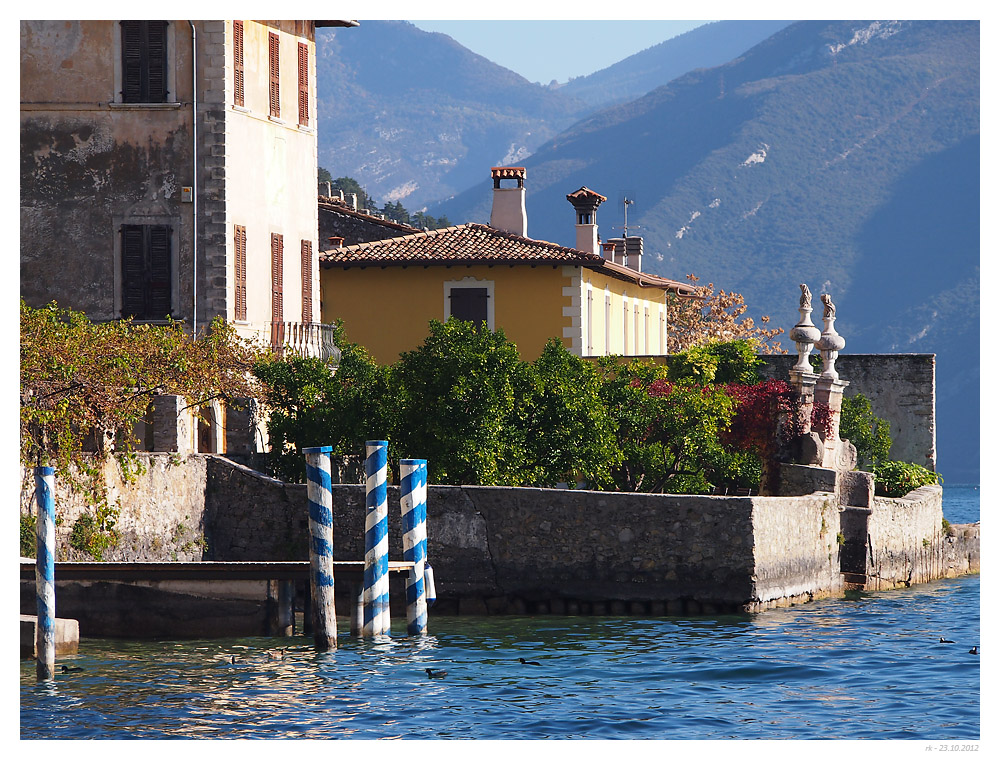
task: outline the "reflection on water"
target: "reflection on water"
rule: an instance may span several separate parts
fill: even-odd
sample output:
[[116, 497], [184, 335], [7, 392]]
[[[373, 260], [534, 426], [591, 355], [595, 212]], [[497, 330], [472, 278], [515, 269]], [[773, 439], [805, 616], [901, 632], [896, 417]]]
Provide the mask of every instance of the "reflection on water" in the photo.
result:
[[[83, 672], [60, 673], [54, 683], [35, 684], [33, 662], [24, 660], [21, 667], [21, 738], [485, 738], [496, 739], [603, 738], [691, 739], [704, 738], [811, 738], [974, 739], [979, 737], [979, 657], [967, 653], [979, 640], [979, 577], [973, 576], [889, 592], [825, 601], [748, 616], [642, 619], [596, 618], [432, 618], [434, 634], [410, 640], [401, 619], [390, 637], [367, 643], [342, 636], [340, 650], [318, 654], [304, 637], [291, 638], [283, 660], [267, 657], [277, 640], [258, 638], [179, 642], [84, 640], [79, 656], [60, 660], [82, 666]], [[428, 680], [426, 667], [447, 669], [446, 678]], [[539, 666], [521, 665], [519, 657], [539, 662]], [[942, 636], [957, 644], [939, 645]]]
[[[971, 740], [980, 737], [980, 659], [968, 650], [980, 643], [979, 576], [972, 576], [879, 593], [864, 593], [751, 615], [645, 619], [585, 617], [431, 618], [432, 635], [415, 640], [405, 636], [405, 620], [396, 618], [392, 636], [362, 643], [341, 631], [340, 650], [318, 654], [304, 637], [148, 642], [84, 639], [78, 656], [58, 660], [84, 668], [38, 685], [33, 660], [20, 661], [21, 738], [213, 738], [758, 739], [878, 739]], [[955, 523], [979, 520], [978, 491], [945, 486], [945, 516]], [[428, 680], [426, 667], [448, 670], [446, 678]], [[266, 651], [288, 645], [283, 659], [270, 658]], [[517, 658], [540, 662], [539, 666], [522, 665]]]

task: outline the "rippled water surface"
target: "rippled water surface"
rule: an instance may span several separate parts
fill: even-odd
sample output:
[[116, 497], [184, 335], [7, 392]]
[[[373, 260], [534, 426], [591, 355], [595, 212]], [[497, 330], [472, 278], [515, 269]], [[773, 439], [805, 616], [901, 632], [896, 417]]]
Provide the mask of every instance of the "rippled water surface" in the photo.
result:
[[[970, 740], [980, 738], [980, 658], [968, 652], [980, 639], [978, 575], [891, 591], [818, 602], [746, 616], [647, 619], [598, 617], [431, 617], [431, 635], [419, 640], [404, 636], [405, 621], [396, 619], [392, 637], [362, 643], [342, 633], [338, 651], [317, 654], [306, 637], [147, 642], [83, 639], [80, 654], [57, 661], [83, 670], [58, 674], [53, 682], [36, 684], [32, 660], [21, 660], [21, 738], [219, 738], [752, 739], [883, 739]], [[283, 660], [268, 659], [268, 648], [289, 645]], [[974, 516], [948, 515], [952, 523], [978, 520], [978, 495]], [[428, 679], [426, 667], [448, 671], [442, 679]]]

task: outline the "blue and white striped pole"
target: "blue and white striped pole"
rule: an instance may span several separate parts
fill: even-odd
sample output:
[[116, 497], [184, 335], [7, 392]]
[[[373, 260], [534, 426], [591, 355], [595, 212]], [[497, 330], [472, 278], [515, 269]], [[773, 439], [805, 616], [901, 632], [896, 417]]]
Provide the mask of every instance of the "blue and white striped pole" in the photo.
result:
[[39, 467], [34, 470], [36, 501], [37, 507], [36, 532], [36, 593], [37, 615], [35, 647], [36, 651], [36, 676], [38, 681], [49, 680], [54, 677], [55, 659], [55, 599], [54, 576], [55, 542], [54, 498], [54, 467]]
[[333, 557], [333, 527], [330, 446], [303, 448], [306, 461], [307, 489], [309, 508], [310, 553], [310, 586], [314, 643], [317, 650], [324, 651], [337, 648], [337, 635], [334, 590]]
[[427, 633], [427, 607], [424, 580], [424, 571], [427, 554], [426, 525], [427, 503], [427, 461], [422, 459], [402, 459], [400, 463], [400, 505], [402, 521], [403, 561], [414, 563], [409, 572], [406, 585], [407, 615], [407, 631], [410, 636]]
[[387, 441], [366, 441], [366, 500], [364, 582], [363, 592], [364, 606], [364, 618], [362, 635], [367, 638], [390, 633], [389, 607], [388, 556], [387, 462]]

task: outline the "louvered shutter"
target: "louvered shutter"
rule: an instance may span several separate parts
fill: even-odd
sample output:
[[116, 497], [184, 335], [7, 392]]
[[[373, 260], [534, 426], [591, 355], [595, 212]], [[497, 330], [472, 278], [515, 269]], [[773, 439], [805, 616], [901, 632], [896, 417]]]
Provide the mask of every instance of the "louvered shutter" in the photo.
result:
[[246, 262], [246, 228], [242, 226], [235, 226], [234, 236], [235, 266], [235, 320], [245, 321], [247, 317], [246, 281], [247, 277]]
[[309, 121], [308, 116], [309, 107], [308, 90], [308, 44], [298, 43], [298, 96], [299, 124], [304, 125], [308, 125]]
[[147, 27], [148, 60], [147, 67], [147, 102], [167, 102], [167, 21], [150, 21], [146, 23]]
[[244, 30], [242, 21], [234, 21], [233, 26], [234, 48], [234, 104], [240, 106], [244, 106]]
[[143, 50], [141, 22], [137, 21], [121, 21], [122, 35], [122, 101], [128, 103], [142, 102], [142, 86]]
[[272, 261], [272, 323], [283, 323], [283, 236], [272, 232], [271, 239]]
[[301, 243], [301, 268], [302, 290], [302, 323], [307, 324], [313, 322], [312, 295], [313, 288], [312, 271], [313, 259], [311, 241], [302, 240]]
[[487, 321], [487, 303], [488, 293], [486, 288], [451, 288], [450, 292], [451, 304], [451, 316], [457, 319], [470, 321], [476, 324]]
[[146, 228], [148, 239], [148, 296], [146, 316], [150, 319], [163, 320], [171, 313], [171, 267], [170, 244], [170, 228], [164, 225], [154, 225]]
[[145, 311], [145, 300], [144, 272], [145, 268], [144, 235], [143, 227], [138, 225], [123, 225], [121, 229], [122, 275], [122, 316], [141, 317]]
[[167, 98], [167, 21], [122, 21], [122, 101], [128, 103], [142, 103], [165, 102]]
[[277, 34], [273, 33], [269, 33], [269, 78], [270, 86], [269, 90], [270, 110], [270, 115], [276, 117], [280, 117], [280, 99], [279, 76], [279, 38]]

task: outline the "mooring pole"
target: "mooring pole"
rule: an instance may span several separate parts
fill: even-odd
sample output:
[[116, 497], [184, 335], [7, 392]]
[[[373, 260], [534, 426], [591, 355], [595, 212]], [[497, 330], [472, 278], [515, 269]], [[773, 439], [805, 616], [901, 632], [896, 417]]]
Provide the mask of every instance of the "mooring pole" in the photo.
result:
[[36, 523], [36, 600], [37, 616], [35, 645], [36, 651], [36, 676], [38, 681], [49, 680], [54, 677], [55, 661], [55, 599], [54, 576], [55, 538], [54, 505], [54, 468], [38, 466], [34, 471], [37, 510]]
[[427, 553], [426, 528], [427, 496], [427, 461], [422, 459], [402, 459], [400, 463], [400, 503], [403, 538], [403, 560], [414, 564], [409, 570], [406, 586], [407, 614], [407, 631], [410, 636], [427, 633], [427, 608], [424, 581], [424, 570]]
[[337, 648], [337, 635], [334, 590], [333, 559], [333, 529], [330, 445], [303, 449], [306, 459], [307, 490], [309, 507], [310, 551], [310, 588], [314, 642], [317, 650], [324, 651]]
[[388, 634], [390, 630], [389, 606], [388, 559], [387, 461], [387, 441], [366, 441], [366, 504], [364, 578], [364, 613], [363, 636], [367, 638], [382, 634]]

